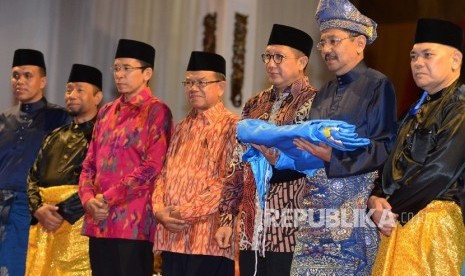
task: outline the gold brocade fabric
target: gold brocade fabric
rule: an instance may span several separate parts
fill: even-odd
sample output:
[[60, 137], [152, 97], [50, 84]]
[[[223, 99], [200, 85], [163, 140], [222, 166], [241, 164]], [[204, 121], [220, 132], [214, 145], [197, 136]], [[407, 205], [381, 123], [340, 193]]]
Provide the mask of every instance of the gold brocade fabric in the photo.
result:
[[418, 275], [425, 276], [433, 276], [437, 275], [446, 276], [451, 276], [460, 275], [463, 260], [465, 259], [465, 227], [463, 224], [460, 207], [453, 202], [447, 201], [433, 201], [417, 214], [406, 224], [402, 227], [399, 223], [393, 231], [390, 237], [383, 236], [381, 242], [375, 264], [372, 273], [373, 276], [414, 276]]
[[[39, 223], [30, 227], [29, 241], [26, 266], [26, 275], [35, 276], [44, 276], [48, 275], [52, 276], [71, 275], [76, 276], [87, 275], [91, 275], [91, 272], [88, 253], [88, 238], [80, 234], [82, 226], [83, 220], [81, 217], [73, 226], [66, 221], [54, 232], [47, 232]], [[44, 203], [49, 204], [56, 204], [66, 199], [77, 192], [77, 185], [65, 185], [46, 188], [40, 188], [40, 194]]]

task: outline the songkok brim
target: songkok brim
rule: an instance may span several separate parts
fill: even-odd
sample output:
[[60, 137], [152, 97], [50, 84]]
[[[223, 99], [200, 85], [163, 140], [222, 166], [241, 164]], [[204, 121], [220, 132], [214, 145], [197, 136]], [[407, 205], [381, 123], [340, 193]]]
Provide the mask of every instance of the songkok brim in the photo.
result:
[[115, 58], [132, 58], [137, 59], [144, 62], [148, 64], [153, 68], [155, 60], [155, 48], [150, 45], [140, 41], [125, 39], [120, 39], [118, 45], [116, 53]]
[[313, 44], [313, 41], [310, 35], [303, 31], [286, 25], [274, 24], [268, 41], [268, 45], [284, 45], [298, 50], [305, 54], [308, 58], [310, 56]]
[[315, 16], [321, 32], [322, 32], [328, 29], [342, 29], [364, 35], [367, 39], [367, 44], [371, 44], [377, 37], [376, 26], [377, 28], [377, 23], [368, 17], [360, 13], [352, 3], [346, 0], [320, 0]]
[[464, 34], [463, 29], [459, 26], [451, 22], [443, 20], [437, 19], [422, 18], [417, 21], [417, 26], [416, 30], [414, 43], [436, 43], [445, 45], [453, 47], [463, 52], [464, 48]]
[[28, 65], [32, 65], [40, 67], [44, 70], [45, 74], [46, 72], [46, 68], [43, 54], [40, 51], [32, 49], [17, 49], [14, 53], [14, 55], [12, 67]]
[[187, 68], [187, 71], [212, 71], [226, 75], [226, 63], [224, 58], [220, 55], [214, 53], [197, 51], [192, 51]]
[[86, 65], [80, 64], [73, 64], [68, 80], [68, 84], [70, 82], [83, 82], [88, 83], [94, 85], [101, 90], [102, 90], [102, 74], [100, 70], [94, 67]]

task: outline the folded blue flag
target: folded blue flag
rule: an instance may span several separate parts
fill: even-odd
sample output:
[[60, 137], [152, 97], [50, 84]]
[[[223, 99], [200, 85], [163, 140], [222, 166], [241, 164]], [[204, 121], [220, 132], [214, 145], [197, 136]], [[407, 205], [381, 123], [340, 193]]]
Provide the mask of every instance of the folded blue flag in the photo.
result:
[[[297, 170], [306, 174], [311, 175], [318, 169], [324, 167], [324, 162], [319, 158], [312, 155], [309, 152], [297, 149], [292, 141], [297, 138], [303, 138], [313, 143], [318, 144], [322, 142], [327, 144], [335, 149], [343, 151], [352, 151], [358, 148], [366, 146], [370, 144], [370, 140], [366, 138], [359, 138], [355, 130], [355, 126], [342, 121], [334, 120], [312, 120], [304, 122], [300, 124], [279, 126], [269, 122], [257, 119], [246, 119], [238, 121], [237, 133], [238, 139], [243, 143], [247, 144], [251, 143], [275, 148], [280, 151], [280, 155], [275, 165], [276, 169], [290, 169]], [[261, 205], [264, 206], [264, 202], [268, 189], [268, 181], [271, 176], [271, 167], [259, 150], [249, 146], [243, 156], [243, 160], [250, 163], [254, 176]]]

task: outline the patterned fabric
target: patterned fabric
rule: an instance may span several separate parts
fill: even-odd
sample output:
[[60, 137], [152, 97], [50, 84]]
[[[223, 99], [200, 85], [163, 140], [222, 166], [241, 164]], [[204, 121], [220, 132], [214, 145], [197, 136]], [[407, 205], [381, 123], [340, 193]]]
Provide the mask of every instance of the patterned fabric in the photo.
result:
[[94, 237], [102, 238], [117, 238], [137, 240], [148, 240], [152, 241], [155, 229], [155, 222], [150, 202], [153, 191], [155, 178], [159, 175], [164, 162], [166, 151], [172, 134], [172, 117], [171, 112], [165, 104], [151, 95], [150, 89], [146, 88], [126, 102], [123, 96], [105, 105], [100, 109], [95, 126], [93, 135], [86, 158], [84, 162], [79, 184], [79, 194], [83, 205], [98, 193], [103, 193], [110, 207], [108, 219], [99, 223], [94, 222], [90, 215], [86, 214], [84, 219], [83, 234]]
[[[34, 225], [30, 228], [28, 252], [26, 266], [26, 275], [34, 276], [39, 275], [43, 276], [68, 275], [81, 275], [79, 276], [91, 275], [91, 271], [89, 259], [88, 238], [80, 234], [83, 222], [82, 218], [72, 225], [65, 221], [56, 231], [52, 232], [48, 231], [39, 224]], [[59, 186], [44, 188], [40, 188], [40, 194], [43, 202], [47, 204], [54, 205], [64, 200], [73, 194], [77, 192], [77, 185], [61, 185]]]
[[429, 204], [416, 215], [404, 226], [397, 224], [390, 237], [382, 236], [381, 243], [372, 275], [377, 276], [417, 275], [421, 276], [426, 275], [436, 276], [447, 275], [460, 275], [461, 271], [462, 263], [465, 258], [465, 227], [461, 220], [461, 212], [459, 207], [454, 202], [435, 200]]
[[367, 44], [371, 44], [377, 37], [376, 27], [377, 29], [377, 23], [359, 12], [355, 6], [349, 0], [320, 0], [316, 12], [315, 17], [321, 32], [328, 29], [343, 29], [352, 31], [367, 36]]
[[[316, 89], [310, 85], [308, 78], [304, 77], [298, 80], [284, 90], [282, 94], [284, 97], [276, 112], [272, 112], [273, 106], [280, 98], [276, 90], [272, 87], [261, 92], [246, 103], [242, 112], [242, 119], [251, 118], [256, 118], [272, 122], [278, 125], [289, 125], [303, 122], [309, 115]], [[239, 209], [239, 204], [242, 200], [242, 209], [239, 222], [241, 231], [239, 244], [241, 250], [258, 250], [259, 240], [257, 233], [263, 226], [260, 211], [254, 178], [249, 165], [245, 164], [243, 168], [237, 167], [233, 174], [228, 180], [224, 189], [220, 209], [222, 216], [229, 215], [236, 215]], [[278, 210], [285, 208], [290, 209], [299, 209], [299, 197], [305, 182], [305, 176], [298, 179], [279, 183], [272, 183], [267, 198], [267, 208], [272, 208]], [[265, 232], [265, 251], [280, 252], [293, 252], [295, 243], [295, 227], [285, 227], [269, 226]]]
[[227, 249], [220, 249], [214, 237], [219, 225], [218, 205], [225, 179], [231, 172], [229, 165], [235, 148], [237, 144], [235, 131], [238, 117], [226, 109], [221, 102], [211, 108], [199, 114], [191, 110], [187, 117], [176, 126], [167, 156], [166, 164], [159, 178], [157, 179], [152, 199], [154, 212], [167, 206], [174, 206], [179, 209], [182, 218], [190, 224], [188, 228], [178, 233], [174, 233], [167, 230], [162, 225], [158, 223], [154, 246], [154, 250], [188, 254], [223, 256], [234, 260], [235, 246]]
[[370, 173], [352, 177], [328, 179], [324, 169], [319, 169], [314, 176], [308, 178], [308, 183], [305, 189], [303, 205], [305, 212], [303, 218], [299, 223], [299, 230], [297, 234], [297, 243], [292, 264], [291, 275], [369, 275], [376, 255], [379, 242], [379, 236], [377, 228], [373, 223], [368, 224], [363, 216], [367, 208], [366, 203], [374, 184], [373, 183], [377, 173]]
[[[304, 195], [304, 204], [311, 207], [316, 206], [327, 211], [333, 209], [342, 209], [349, 214], [353, 213], [361, 216], [365, 214], [366, 201], [373, 187], [375, 173], [386, 161], [394, 143], [396, 131], [396, 100], [392, 82], [379, 72], [369, 68], [362, 61], [347, 74], [340, 76], [326, 84], [318, 93], [315, 98], [310, 117], [312, 119], [326, 119], [341, 120], [356, 126], [356, 133], [361, 137], [369, 138], [371, 143], [369, 147], [360, 148], [353, 151], [346, 151], [332, 150], [330, 162], [325, 162], [325, 169], [318, 172], [318, 177], [310, 180], [309, 187], [310, 191]], [[297, 275], [307, 272], [311, 275], [366, 275], [370, 273], [375, 257], [378, 233], [376, 227], [354, 227], [348, 226], [340, 231], [333, 231], [338, 228], [330, 227], [321, 229], [312, 227], [299, 230], [292, 270]], [[319, 236], [320, 229], [324, 235]]]

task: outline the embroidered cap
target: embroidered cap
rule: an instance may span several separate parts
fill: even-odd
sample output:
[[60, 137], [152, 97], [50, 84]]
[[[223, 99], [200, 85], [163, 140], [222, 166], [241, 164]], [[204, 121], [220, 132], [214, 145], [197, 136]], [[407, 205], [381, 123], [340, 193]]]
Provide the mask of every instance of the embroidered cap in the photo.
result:
[[153, 68], [155, 60], [155, 48], [150, 45], [140, 41], [125, 39], [120, 39], [118, 45], [116, 53], [115, 58], [132, 58], [137, 59], [144, 62], [148, 64]]
[[417, 26], [416, 30], [414, 43], [423, 43], [428, 42], [441, 44], [453, 47], [463, 52], [464, 48], [464, 34], [463, 29], [459, 26], [455, 24], [448, 21], [438, 19], [422, 18], [417, 21]]
[[192, 51], [186, 71], [212, 71], [220, 73], [226, 75], [226, 63], [224, 58], [220, 55], [214, 53], [197, 51]]
[[312, 47], [313, 45], [313, 41], [311, 37], [307, 33], [303, 31], [286, 25], [274, 24], [270, 35], [269, 40], [267, 45], [284, 45], [301, 51], [308, 57], [310, 56]]
[[80, 64], [73, 64], [68, 80], [68, 84], [70, 82], [85, 82], [94, 85], [100, 89], [101, 91], [102, 89], [102, 74], [100, 70], [94, 67], [86, 65]]
[[353, 4], [347, 0], [320, 0], [315, 16], [321, 32], [327, 29], [334, 29], [332, 28], [343, 29], [359, 33], [367, 37], [367, 44], [371, 44], [376, 39], [377, 35], [376, 31], [377, 23], [359, 12]]
[[32, 49], [17, 49], [14, 53], [13, 62], [12, 67], [27, 65], [32, 65], [40, 67], [44, 70], [44, 73], [46, 73], [46, 68], [43, 54], [40, 51]]

